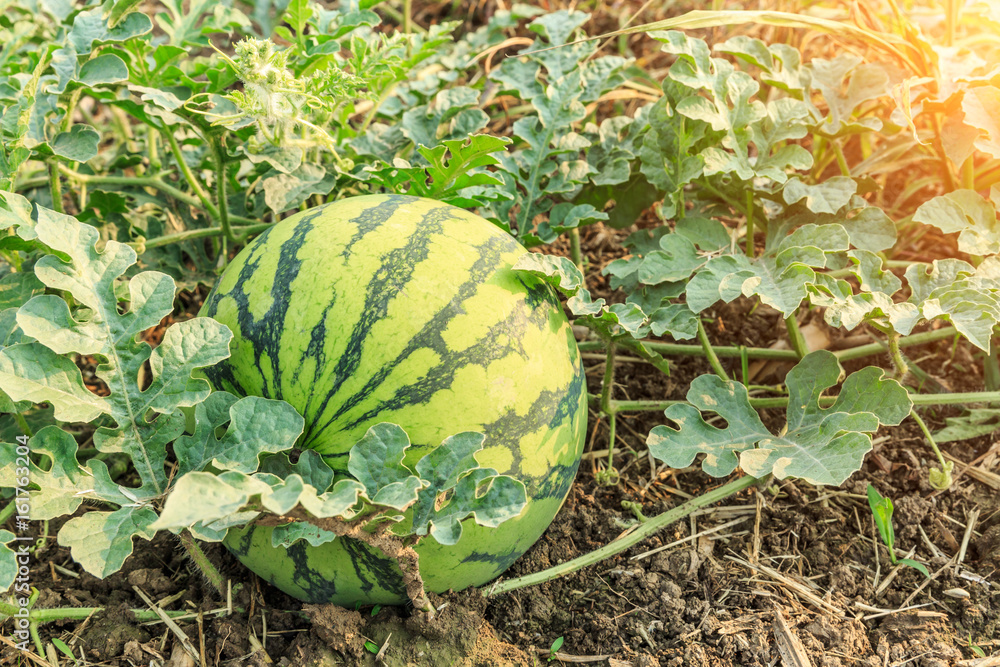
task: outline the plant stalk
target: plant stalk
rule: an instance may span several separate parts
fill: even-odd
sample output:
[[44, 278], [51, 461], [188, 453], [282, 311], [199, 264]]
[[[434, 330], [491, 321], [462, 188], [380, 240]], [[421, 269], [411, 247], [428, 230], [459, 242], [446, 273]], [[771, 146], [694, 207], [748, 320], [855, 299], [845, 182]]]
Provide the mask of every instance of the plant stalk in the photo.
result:
[[[59, 163], [59, 171], [70, 179], [81, 183], [144, 187], [149, 187], [157, 190], [192, 207], [205, 210], [198, 199], [174, 187], [163, 180], [159, 176], [145, 177], [123, 177], [83, 174], [72, 170]], [[256, 225], [261, 221], [239, 216], [228, 215], [230, 221], [245, 224]], [[18, 188], [23, 188], [25, 184], [20, 184]], [[212, 211], [207, 211], [210, 215]]]
[[59, 176], [59, 168], [55, 157], [49, 167], [49, 184], [53, 207], [56, 212], [62, 214], [65, 212], [63, 207], [61, 183]]
[[893, 329], [887, 333], [887, 342], [891, 360], [897, 372], [897, 379], [902, 382], [910, 370], [909, 364], [907, 363], [900, 350], [900, 334]]
[[23, 414], [19, 413], [14, 413], [14, 418], [22, 432], [22, 434], [30, 438], [34, 435], [31, 428]]
[[699, 317], [698, 322], [697, 334], [705, 355], [713, 371], [722, 379], [727, 382], [730, 379], [723, 368], [715, 350], [708, 339], [707, 333], [700, 318]]
[[754, 243], [755, 225], [753, 201], [753, 193], [752, 189], [746, 189], [746, 236], [745, 253], [748, 258], [753, 258], [755, 254]]
[[[940, 471], [936, 474], [932, 469], [931, 482], [932, 486], [939, 489], [947, 489], [951, 484], [951, 473], [955, 464], [947, 462], [940, 449], [926, 424], [919, 415], [915, 409], [911, 409], [910, 415], [919, 426], [936, 457], [940, 466]], [[935, 483], [946, 480], [943, 484]]]
[[569, 233], [570, 243], [571, 258], [573, 262], [582, 273], [584, 269], [583, 264], [582, 252], [581, 250], [579, 228], [574, 227]]
[[[206, 228], [185, 231], [160, 237], [140, 243], [136, 242], [128, 243], [137, 249], [140, 245], [144, 250], [202, 238], [210, 238], [224, 235], [222, 228]], [[239, 234], [242, 239], [250, 235], [260, 233], [271, 227], [272, 223], [263, 223], [254, 225], [232, 227], [233, 232]]]
[[614, 367], [616, 352], [616, 342], [612, 339], [607, 340], [607, 354], [600, 401], [601, 411], [608, 417], [609, 431], [609, 436], [607, 466], [603, 480], [607, 485], [612, 486], [617, 483], [618, 476], [614, 467], [615, 440], [616, 434], [616, 416], [615, 403], [613, 399]]
[[543, 583], [571, 573], [620, 553], [701, 508], [722, 500], [752, 486], [762, 480], [749, 476], [743, 476], [713, 490], [698, 496], [677, 507], [667, 511], [636, 525], [632, 531], [597, 550], [542, 571], [510, 580], [498, 582], [484, 589], [484, 595], [488, 597]]
[[198, 179], [197, 180], [184, 159], [181, 148], [176, 138], [173, 133], [168, 131], [165, 135], [169, 144], [175, 160], [182, 174], [190, 187], [201, 202], [205, 210], [216, 220], [220, 220], [220, 211], [211, 200]]
[[226, 598], [226, 584], [224, 579], [221, 574], [208, 558], [189, 531], [185, 529], [179, 535], [180, 541], [197, 567], [213, 587], [220, 595], [223, 600]]
[[226, 153], [221, 137], [217, 135], [210, 135], [209, 140], [215, 155], [217, 172], [216, 179], [216, 197], [219, 214], [218, 218], [226, 239], [235, 244], [239, 243], [239, 240], [232, 231], [229, 214], [227, 198]]
[[799, 359], [804, 358], [809, 352], [808, 344], [798, 324], [794, 311], [790, 316], [785, 319], [786, 328], [792, 347]]
[[[985, 392], [962, 392], [942, 394], [909, 394], [909, 398], [914, 405], [920, 406], [943, 405], [964, 405], [974, 403], [1000, 403], [1000, 392]], [[672, 405], [688, 403], [682, 400], [666, 400], [662, 401], [648, 400], [618, 400], [614, 402], [616, 412], [661, 411]], [[788, 407], [789, 397], [750, 397], [749, 402], [754, 409], [781, 408]], [[837, 396], [823, 396], [818, 399], [820, 407], [828, 407], [836, 401]], [[596, 403], [597, 397], [589, 395], [591, 401]]]
[[[744, 354], [751, 359], [767, 359], [797, 362], [799, 357], [795, 350], [782, 350], [767, 348], [728, 346], [711, 346], [718, 357], [739, 358]], [[702, 356], [706, 353], [701, 345], [696, 345], [643, 340], [641, 345], [650, 351], [667, 356]], [[904, 347], [924, 344], [953, 337], [959, 332], [953, 327], [947, 327], [940, 329], [904, 336], [899, 341], [900, 347]], [[840, 362], [881, 354], [886, 351], [886, 345], [880, 342], [876, 342], [833, 352]], [[603, 350], [604, 346], [602, 341], [587, 340], [579, 343], [579, 349], [586, 352]], [[621, 341], [620, 345], [630, 347], [627, 341]]]

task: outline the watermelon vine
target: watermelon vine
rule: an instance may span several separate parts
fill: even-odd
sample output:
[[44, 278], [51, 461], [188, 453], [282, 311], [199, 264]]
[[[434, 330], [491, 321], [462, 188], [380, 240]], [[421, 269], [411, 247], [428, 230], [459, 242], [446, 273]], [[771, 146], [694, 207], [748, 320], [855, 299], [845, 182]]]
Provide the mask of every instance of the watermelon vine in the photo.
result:
[[[332, 600], [317, 559], [347, 541], [377, 577], [395, 581], [366, 548], [394, 557], [407, 599], [429, 613], [418, 549], [441, 548], [495, 578], [545, 527], [506, 550], [459, 551], [482, 528], [512, 527], [539, 501], [552, 519], [575, 474], [588, 404], [608, 427], [608, 454], [596, 473], [601, 484], [617, 484], [616, 439], [620, 413], [646, 410], [664, 414], [645, 439], [651, 455], [672, 468], [696, 464], [715, 478], [744, 473], [708, 494], [643, 524], [632, 536], [548, 572], [492, 586], [495, 594], [542, 581], [612, 555], [702, 506], [774, 477], [838, 486], [860, 468], [877, 429], [913, 418], [939, 462], [928, 481], [945, 490], [953, 472], [937, 444], [996, 430], [997, 409], [978, 406], [935, 435], [916, 410], [936, 404], [994, 405], [998, 392], [948, 393], [906, 350], [949, 338], [974, 350], [994, 388], [1000, 387], [994, 334], [1000, 321], [1000, 152], [994, 115], [1000, 89], [989, 65], [936, 46], [908, 27], [919, 49], [857, 25], [779, 12], [697, 12], [625, 31], [647, 31], [658, 41], [670, 65], [656, 78], [629, 57], [602, 54], [598, 41], [578, 41], [589, 15], [514, 4], [477, 30], [455, 38], [456, 22], [385, 34], [371, 3], [345, 2], [336, 9], [296, 0], [276, 14], [208, 3], [166, 3], [167, 11], [151, 19], [125, 0], [107, 6], [10, 3], [0, 84], [0, 484], [6, 521], [17, 509], [14, 492], [29, 470], [32, 519], [68, 517], [57, 536], [82, 569], [102, 578], [120, 569], [138, 540], [169, 529], [192, 551], [199, 541], [225, 541], [240, 556], [284, 548], [298, 589]], [[452, 248], [434, 260], [437, 325], [468, 317], [475, 342], [518, 347], [501, 324], [534, 318], [536, 340], [547, 330], [570, 355], [560, 371], [487, 383], [522, 410], [492, 420], [489, 431], [441, 432], [443, 420], [407, 430], [352, 401], [366, 389], [389, 412], [399, 406], [377, 393], [386, 377], [418, 359], [443, 375], [481, 372], [463, 353], [461, 327], [386, 329], [403, 352], [371, 373], [350, 399], [332, 408], [326, 399], [356, 374], [360, 352], [352, 347], [335, 360], [318, 343], [335, 319], [313, 311], [308, 341], [268, 347], [289, 322], [259, 318], [273, 296], [292, 308], [291, 266], [305, 247], [320, 267], [334, 264], [329, 238], [345, 246], [368, 241], [382, 264], [360, 267], [396, 291], [366, 299], [352, 315], [364, 333], [397, 317], [391, 302], [435, 248]], [[796, 47], [740, 36], [712, 45], [682, 30], [736, 22], [805, 27], [872, 44], [869, 60], [851, 52], [806, 62]], [[674, 356], [703, 356], [711, 372], [693, 380], [684, 400], [624, 400], [615, 389], [616, 361], [626, 354], [669, 374]], [[706, 321], [714, 309], [742, 298], [774, 311], [784, 323], [786, 350], [716, 345]], [[591, 296], [594, 274], [580, 251], [580, 227], [633, 228], [624, 243], [626, 254], [602, 268], [616, 302]], [[901, 230], [929, 227], [952, 236], [963, 257], [920, 262], [891, 258]], [[870, 333], [874, 342], [843, 350], [812, 349], [801, 327], [811, 312], [830, 328]], [[561, 293], [587, 353], [604, 352], [602, 391], [587, 397], [571, 328], [551, 298]], [[509, 308], [473, 308], [469, 276], [502, 265]], [[154, 345], [145, 340], [178, 301], [214, 285], [204, 317], [172, 323]], [[904, 152], [936, 175], [886, 196], [887, 165]], [[771, 358], [795, 364], [782, 383], [751, 396], [750, 361]], [[0, 588], [15, 581], [14, 533], [0, 529]], [[389, 234], [375, 231], [373, 211], [422, 206]], [[296, 356], [304, 379], [281, 401], [280, 356]], [[572, 385], [575, 393], [540, 419], [537, 399]], [[521, 251], [569, 237], [570, 258]], [[494, 226], [444, 228], [444, 222], [476, 217], [445, 205], [476, 210]], [[892, 366], [844, 373], [844, 362], [880, 355]], [[768, 430], [757, 412], [784, 407], [785, 427]], [[320, 233], [326, 203], [354, 210]], [[523, 51], [493, 60], [521, 29]], [[415, 396], [432, 384], [429, 371], [406, 385]], [[445, 407], [459, 413], [470, 391], [455, 391]], [[503, 471], [535, 466], [529, 485]], [[626, 113], [606, 113], [620, 98], [637, 102]], [[321, 379], [331, 383], [322, 399], [306, 390]], [[272, 281], [250, 302], [253, 278]], [[487, 444], [501, 435], [517, 443], [499, 450]], [[390, 255], [405, 236], [411, 256]], [[340, 282], [340, 294], [354, 295], [360, 285]], [[56, 617], [33, 610], [33, 626]], [[464, 359], [441, 371], [440, 356]], [[508, 133], [494, 130], [511, 113]]]

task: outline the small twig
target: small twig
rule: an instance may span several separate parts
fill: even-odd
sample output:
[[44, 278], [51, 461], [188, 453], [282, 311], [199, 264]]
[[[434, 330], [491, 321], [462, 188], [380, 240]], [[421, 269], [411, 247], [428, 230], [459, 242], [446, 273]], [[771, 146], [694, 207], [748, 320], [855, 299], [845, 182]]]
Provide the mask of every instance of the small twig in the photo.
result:
[[195, 660], [199, 660], [199, 654], [197, 650], [191, 643], [188, 637], [177, 624], [168, 614], [158, 606], [137, 586], [132, 585], [132, 588], [154, 613], [156, 613], [168, 628], [172, 631], [179, 641], [186, 652]]
[[[879, 585], [875, 592], [875, 597], [879, 599], [886, 589], [903, 567], [909, 567], [901, 562], [897, 562], [893, 568], [883, 581]], [[911, 559], [915, 553], [917, 547], [913, 547], [905, 556], [906, 559]]]
[[953, 565], [956, 559], [952, 558], [928, 578], [925, 578], [924, 582], [905, 600], [901, 606], [905, 607], [911, 603], [916, 597], [922, 591], [932, 582], [937, 578], [948, 568]]
[[775, 605], [773, 609], [774, 621], [772, 626], [778, 650], [783, 662], [786, 667], [812, 667], [812, 663], [808, 656], [802, 643], [786, 621], [779, 607]]
[[645, 552], [631, 557], [630, 560], [639, 560], [650, 556], [668, 549], [694, 540], [704, 536], [718, 532], [727, 528], [743, 522], [750, 517], [741, 517], [725, 523], [710, 529], [705, 530], [681, 539]]
[[970, 510], [967, 521], [966, 529], [962, 540], [957, 558], [955, 569], [955, 575], [958, 576], [961, 565], [964, 561], [969, 543], [980, 514], [980, 509]]

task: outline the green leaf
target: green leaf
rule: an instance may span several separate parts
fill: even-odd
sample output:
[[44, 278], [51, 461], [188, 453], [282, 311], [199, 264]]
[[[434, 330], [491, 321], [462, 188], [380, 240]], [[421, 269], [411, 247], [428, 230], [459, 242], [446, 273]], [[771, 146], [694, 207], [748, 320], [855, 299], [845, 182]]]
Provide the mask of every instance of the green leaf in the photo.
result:
[[867, 494], [870, 507], [879, 533], [883, 541], [889, 549], [891, 558], [895, 563], [894, 540], [894, 532], [892, 522], [892, 517], [894, 509], [891, 499], [882, 496], [873, 485], [869, 484], [867, 488]]
[[881, 324], [891, 326], [895, 331], [907, 336], [922, 318], [921, 312], [917, 306], [909, 302], [897, 303], [887, 294], [881, 291], [853, 294], [850, 284], [843, 280], [833, 278], [824, 274], [819, 274], [809, 289], [811, 293], [811, 302], [815, 305], [825, 307], [824, 319], [830, 326], [854, 329], [863, 322], [871, 320]]
[[312, 16], [313, 12], [309, 0], [290, 0], [283, 18], [292, 28], [297, 36], [303, 35], [307, 23]]
[[977, 255], [995, 254], [1000, 252], [1000, 224], [997, 220], [997, 211], [991, 202], [972, 190], [958, 190], [934, 198], [921, 205], [913, 215], [913, 221], [932, 225], [947, 233], [959, 232], [958, 243], [959, 249], [964, 252]]
[[848, 233], [852, 245], [859, 249], [877, 252], [891, 248], [896, 242], [896, 227], [894, 222], [879, 208], [872, 206], [865, 206], [855, 216], [838, 218], [837, 223], [844, 227]]
[[848, 205], [857, 190], [857, 183], [852, 178], [844, 176], [836, 176], [814, 185], [808, 185], [798, 178], [791, 178], [785, 185], [782, 191], [783, 200], [788, 204], [793, 204], [804, 199], [806, 208], [815, 213], [835, 214]]
[[[443, 199], [468, 187], [501, 184], [499, 180], [483, 168], [500, 163], [494, 153], [503, 152], [512, 141], [507, 138], [480, 134], [471, 135], [464, 139], [446, 139], [431, 148], [421, 145], [417, 151], [429, 162], [424, 179], [413, 182], [417, 189], [413, 194], [439, 199]], [[422, 186], [429, 182], [430, 186], [424, 193]]]
[[112, 410], [106, 400], [89, 391], [84, 385], [81, 371], [71, 359], [58, 355], [39, 343], [33, 342], [9, 346], [0, 351], [0, 389], [15, 401], [29, 401], [33, 403], [49, 402], [54, 406], [57, 420], [68, 422], [88, 422]]
[[98, 578], [104, 578], [120, 569], [134, 548], [133, 540], [136, 536], [150, 541], [156, 532], [150, 526], [157, 518], [155, 512], [147, 507], [124, 507], [114, 512], [90, 511], [81, 516], [70, 519], [58, 533], [58, 545], [70, 548], [73, 559], [87, 572]]
[[985, 351], [990, 351], [993, 328], [1000, 320], [1000, 295], [994, 291], [987, 292], [965, 281], [961, 281], [955, 285], [943, 288], [933, 293], [933, 298], [926, 299], [921, 306], [922, 315], [927, 319], [942, 318], [948, 321], [973, 344]]
[[462, 533], [461, 521], [471, 515], [479, 525], [494, 527], [518, 515], [526, 504], [526, 491], [522, 482], [488, 468], [480, 468], [474, 456], [482, 447], [486, 437], [480, 433], [466, 432], [449, 437], [417, 463], [417, 472], [429, 485], [422, 489], [412, 514], [412, 530], [417, 535], [431, 534], [440, 544], [452, 545], [458, 542]]
[[[86, 499], [121, 505], [133, 504], [133, 499], [123, 494], [120, 487], [112, 481], [105, 465], [102, 461], [91, 458], [86, 469], [80, 465], [77, 458], [78, 446], [72, 435], [56, 426], [45, 426], [37, 431], [28, 443], [32, 453], [47, 458], [49, 462], [47, 466], [41, 467], [33, 460], [29, 468], [31, 481], [39, 488], [31, 492], [31, 504], [30, 517], [34, 520], [45, 520], [74, 513]], [[0, 484], [11, 487], [15, 486], [13, 476], [16, 459], [16, 447], [12, 444], [3, 442], [0, 446], [0, 461], [5, 472], [0, 475]]]
[[373, 503], [403, 510], [417, 500], [418, 492], [422, 485], [421, 479], [413, 474], [402, 462], [410, 443], [408, 436], [399, 425], [388, 423], [380, 423], [369, 428], [364, 437], [350, 450], [348, 470], [354, 477], [364, 485], [366, 495]]
[[4, 529], [0, 529], [0, 587], [7, 591], [14, 583], [18, 572], [17, 553], [7, 545], [17, 537], [12, 533]]
[[644, 136], [640, 150], [641, 170], [650, 183], [666, 195], [663, 205], [663, 215], [670, 217], [676, 215], [683, 203], [685, 186], [701, 176], [704, 170], [704, 159], [694, 148], [704, 135], [708, 124], [687, 118], [673, 111], [665, 97], [653, 106], [649, 114], [649, 129]]
[[44, 285], [30, 272], [21, 272], [17, 273], [10, 273], [0, 278], [0, 311], [21, 306], [34, 296], [41, 293], [44, 289]]
[[59, 132], [49, 145], [56, 155], [78, 162], [87, 162], [98, 154], [98, 145], [100, 141], [100, 136], [96, 130], [89, 125], [79, 124], [74, 124], [69, 131]]
[[684, 236], [677, 234], [667, 234], [660, 238], [660, 249], [646, 254], [638, 269], [638, 281], [647, 285], [655, 285], [665, 282], [687, 280], [695, 270], [704, 265], [706, 260], [699, 255], [693, 243]]
[[[822, 392], [837, 384], [843, 373], [834, 355], [827, 351], [817, 351], [806, 356], [788, 375], [789, 404], [787, 410], [787, 425], [781, 436], [775, 436], [766, 429], [750, 403], [745, 385], [704, 374], [693, 381], [686, 399], [692, 404], [671, 405], [664, 413], [678, 427], [657, 426], [650, 432], [647, 443], [652, 454], [672, 467], [682, 468], [690, 465], [699, 453], [704, 453], [703, 470], [714, 476], [728, 476], [738, 465], [747, 473], [758, 478], [771, 472], [778, 478], [795, 477], [817, 484], [839, 485], [861, 466], [864, 456], [871, 448], [870, 434], [882, 424], [899, 424], [909, 413], [911, 403], [905, 390], [894, 380], [885, 379], [882, 369], [870, 367], [849, 376], [833, 406], [827, 409], [818, 406]], [[728, 425], [721, 429], [707, 424], [701, 411], [713, 412], [724, 418]]]
[[[51, 401], [56, 405], [56, 419], [89, 421], [101, 414], [110, 415], [113, 425], [100, 427], [93, 436], [99, 451], [128, 453], [135, 465], [143, 486], [134, 492], [146, 498], [161, 493], [166, 489], [165, 447], [181, 433], [185, 420], [177, 408], [193, 406], [206, 398], [211, 390], [206, 380], [193, 378], [191, 373], [227, 357], [231, 333], [222, 325], [205, 317], [171, 325], [156, 350], [136, 339], [141, 332], [157, 324], [172, 309], [174, 286], [170, 277], [152, 271], [138, 274], [128, 282], [128, 312], [121, 314], [114, 284], [135, 261], [135, 252], [127, 245], [108, 240], [102, 253], [97, 251], [98, 230], [38, 206], [38, 220], [34, 229], [39, 241], [68, 258], [67, 262], [54, 255], [43, 256], [35, 265], [35, 275], [50, 288], [68, 291], [84, 309], [72, 314], [65, 302], [50, 295], [36, 296], [18, 311], [18, 325], [38, 342], [8, 347], [0, 351], [0, 388], [16, 400]], [[58, 355], [72, 353], [96, 355], [105, 361], [96, 370], [111, 391], [104, 399], [87, 391], [73, 360]], [[139, 374], [147, 360], [152, 373], [145, 388], [139, 387]]]
[[666, 333], [676, 340], [691, 340], [697, 336], [698, 322], [698, 315], [692, 311], [686, 304], [670, 304], [653, 310], [649, 318], [650, 331], [657, 336], [661, 336]]
[[[291, 405], [282, 401], [250, 396], [239, 399], [225, 392], [215, 392], [195, 407], [196, 429], [194, 435], [178, 437], [173, 446], [178, 460], [178, 474], [201, 469], [210, 462], [216, 468], [251, 473], [257, 470], [259, 456], [290, 449], [303, 429], [304, 421]], [[219, 428], [228, 423], [228, 427], [223, 437], [217, 437]]]
[[897, 559], [897, 563], [911, 567], [918, 570], [920, 572], [927, 578], [931, 576], [926, 566], [919, 562], [913, 559], [901, 558], [902, 559]]
[[437, 146], [439, 142], [449, 140], [463, 141], [469, 136], [481, 131], [486, 125], [489, 119], [485, 112], [478, 108], [479, 93], [472, 88], [464, 87], [456, 87], [443, 90], [436, 95], [430, 104], [415, 107], [404, 112], [400, 125], [405, 136], [411, 140], [415, 145], [430, 148]]
[[914, 263], [907, 267], [904, 275], [911, 292], [910, 303], [920, 304], [930, 297], [939, 288], [951, 286], [961, 277], [973, 274], [975, 269], [972, 265], [962, 260], [948, 258], [941, 260], [933, 260], [930, 265], [923, 263]]
[[278, 169], [268, 173], [263, 180], [263, 187], [267, 206], [277, 214], [298, 206], [315, 194], [326, 196], [334, 187], [337, 177], [336, 173], [329, 173], [323, 166], [310, 163], [303, 163], [291, 173], [281, 173]]
[[109, 27], [109, 23], [102, 18], [102, 10], [99, 6], [95, 8], [77, 14], [67, 39], [79, 55], [85, 55], [90, 53], [95, 43], [104, 43], [123, 42], [152, 31], [152, 22], [146, 14], [138, 12], [127, 13], [114, 27]]
[[283, 479], [295, 474], [300, 476], [304, 482], [321, 491], [327, 490], [334, 481], [334, 472], [324, 460], [321, 454], [313, 450], [306, 450], [300, 453], [298, 461], [293, 465], [290, 461], [287, 454], [283, 452], [276, 455], [265, 455], [260, 466], [260, 472], [271, 474]]
[[267, 163], [278, 172], [285, 174], [293, 174], [302, 163], [304, 153], [302, 148], [294, 146], [275, 146], [267, 143], [264, 147], [255, 152], [248, 150], [246, 146], [241, 146], [237, 149], [242, 151], [250, 161], [255, 164]]
[[113, 29], [124, 19], [128, 16], [133, 8], [141, 2], [141, 0], [115, 0], [107, 17], [107, 21], [109, 29]]
[[890, 91], [890, 77], [881, 65], [863, 62], [859, 56], [844, 53], [830, 60], [814, 58], [807, 67], [812, 73], [812, 86], [820, 90], [827, 103], [829, 114], [819, 129], [824, 135], [835, 136], [882, 129], [882, 122], [875, 117], [862, 118], [859, 110], [864, 103], [888, 95]]
[[588, 13], [572, 10], [560, 10], [539, 16], [528, 25], [528, 29], [541, 35], [548, 41], [550, 46], [559, 46], [567, 43], [574, 31], [588, 21], [590, 17]]
[[90, 87], [102, 84], [116, 83], [128, 80], [129, 76], [127, 65], [119, 56], [112, 53], [104, 53], [84, 63], [80, 68], [79, 74], [75, 79]]
[[[993, 86], [979, 86], [966, 88], [962, 100], [962, 110], [964, 114], [963, 122], [979, 130], [973, 142], [976, 149], [994, 158], [1000, 159], [1000, 120], [997, 116], [996, 110], [1000, 107], [1000, 88]], [[957, 167], [962, 163], [956, 163]]]
[[959, 441], [966, 440], [995, 432], [1000, 426], [1000, 409], [992, 408], [969, 408], [966, 413], [958, 417], [945, 417], [946, 426], [933, 434], [934, 440], [939, 443]]

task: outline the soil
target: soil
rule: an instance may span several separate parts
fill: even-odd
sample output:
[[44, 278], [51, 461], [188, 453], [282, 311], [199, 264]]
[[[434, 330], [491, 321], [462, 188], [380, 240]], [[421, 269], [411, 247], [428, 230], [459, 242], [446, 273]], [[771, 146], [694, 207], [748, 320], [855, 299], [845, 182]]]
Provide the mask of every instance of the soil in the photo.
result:
[[[837, 490], [787, 480], [746, 491], [668, 528], [626, 552], [560, 579], [491, 598], [473, 590], [430, 596], [438, 611], [433, 621], [406, 608], [370, 607], [353, 610], [301, 603], [256, 578], [218, 544], [205, 549], [232, 585], [231, 601], [202, 578], [172, 536], [160, 533], [151, 543], [139, 539], [121, 571], [101, 580], [82, 571], [54, 538], [62, 522], [52, 521], [32, 561], [31, 582], [40, 592], [37, 608], [101, 608], [82, 620], [53, 621], [39, 627], [42, 640], [60, 639], [74, 652], [77, 665], [192, 667], [288, 665], [296, 667], [352, 665], [494, 667], [579, 663], [617, 667], [703, 667], [799, 665], [783, 653], [798, 644], [815, 667], [965, 666], [982, 654], [1000, 653], [1000, 593], [994, 575], [1000, 564], [1000, 486], [988, 475], [1000, 462], [1000, 443], [994, 434], [943, 447], [958, 461], [955, 484], [946, 492], [934, 491], [926, 480], [933, 458], [918, 427], [910, 421], [880, 430], [862, 470]], [[620, 415], [614, 462], [622, 476], [614, 488], [596, 482], [608, 448], [608, 425], [591, 412], [588, 453], [563, 508], [541, 540], [504, 575], [505, 579], [533, 573], [592, 551], [620, 537], [639, 519], [622, 501], [634, 503], [650, 518], [722, 483], [693, 468], [679, 470], [663, 467], [646, 454], [645, 435], [664, 418], [656, 411]], [[669, 377], [624, 354], [616, 374], [616, 397], [631, 399], [682, 399], [692, 379], [711, 371], [704, 358], [672, 358]], [[778, 312], [740, 300], [711, 311], [707, 331], [713, 343], [767, 347], [784, 337], [784, 323]], [[946, 340], [905, 350], [934, 381], [950, 391], [982, 390], [981, 363], [966, 346]], [[912, 567], [892, 567], [877, 535], [865, 495], [869, 482], [894, 501], [897, 547], [929, 565], [930, 581]], [[582, 231], [582, 246], [589, 260], [587, 283], [595, 295], [616, 301], [599, 269], [624, 253], [620, 244], [627, 234], [596, 225]], [[13, 649], [10, 621], [0, 624], [0, 665], [71, 664], [65, 656], [39, 657]], [[191, 612], [171, 626], [137, 619], [133, 610], [149, 610], [139, 591], [165, 610]], [[782, 383], [787, 364], [753, 366], [755, 384]], [[956, 407], [926, 409], [923, 416], [933, 430], [961, 411]], [[904, 244], [915, 257], [941, 251], [939, 236]], [[845, 337], [814, 318], [805, 321], [835, 349]], [[599, 392], [604, 362], [586, 358], [589, 391]], [[417, 22], [431, 23], [449, 3], [419, 3]], [[469, 25], [482, 24], [494, 3], [474, 3]], [[611, 12], [597, 14], [593, 33], [619, 27]], [[763, 411], [765, 424], [777, 432], [785, 420], [780, 410]], [[844, 363], [848, 373], [871, 363], [888, 368], [887, 357]], [[185, 318], [198, 310], [196, 297], [174, 317]], [[727, 372], [740, 375], [738, 360], [722, 359]], [[646, 63], [650, 70], [663, 55], [652, 49]], [[568, 241], [563, 237], [554, 249], [568, 255]], [[964, 472], [972, 461], [987, 475]], [[94, 391], [107, 391], [89, 374]]]
[[[748, 490], [671, 527], [622, 554], [560, 579], [490, 598], [475, 590], [431, 596], [439, 611], [433, 621], [404, 608], [382, 607], [354, 609], [302, 604], [254, 577], [219, 545], [207, 545], [207, 552], [233, 585], [231, 605], [202, 578], [169, 534], [137, 543], [123, 570], [101, 581], [80, 570], [53, 538], [60, 523], [49, 524], [48, 539], [35, 557], [31, 583], [41, 590], [38, 607], [102, 607], [84, 621], [57, 621], [40, 626], [42, 639], [61, 638], [86, 665], [264, 665], [515, 666], [567, 662], [614, 666], [772, 666], [779, 655], [778, 614], [816, 667], [954, 666], [1000, 647], [1000, 598], [992, 576], [1000, 563], [1000, 500], [994, 488], [959, 469], [955, 485], [945, 493], [933, 490], [926, 480], [932, 457], [917, 426], [909, 421], [879, 432], [863, 469], [838, 490], [787, 481]], [[607, 451], [607, 425], [592, 412], [587, 456], [564, 507], [542, 539], [506, 573], [505, 578], [536, 572], [596, 549], [622, 535], [638, 518], [622, 501], [637, 503], [645, 517], [654, 516], [721, 483], [693, 467], [679, 471], [660, 466], [645, 453], [645, 433], [664, 420], [658, 412], [621, 415], [615, 463], [622, 475], [617, 487], [602, 487], [594, 480]], [[703, 358], [673, 358], [670, 376], [624, 358], [616, 374], [616, 397], [635, 399], [682, 399], [691, 380], [711, 370]], [[781, 337], [784, 324], [777, 312], [739, 300], [715, 310], [707, 330], [714, 343], [769, 346]], [[977, 367], [966, 348], [944, 341], [906, 350], [930, 375], [953, 390], [981, 389], [983, 379], [957, 369]], [[869, 482], [894, 501], [897, 546], [929, 565], [932, 581], [909, 567], [893, 568], [879, 544], [865, 494]], [[992, 435], [945, 446], [955, 459], [995, 466], [1000, 447]], [[148, 609], [137, 589], [166, 609], [192, 611], [175, 629], [136, 620], [132, 610]], [[598, 251], [602, 236], [623, 234], [594, 227], [583, 235], [594, 269], [613, 258]], [[603, 368], [601, 360], [586, 360], [590, 392], [598, 392]], [[972, 511], [980, 512], [959, 567], [955, 565]], [[780, 382], [786, 367], [761, 368], [758, 382]], [[5, 643], [0, 665], [22, 664], [22, 654]], [[925, 411], [932, 429], [958, 408]], [[775, 409], [762, 413], [769, 428], [780, 429], [784, 415]], [[728, 371], [738, 375], [738, 360], [722, 360]], [[197, 659], [184, 652], [179, 632], [184, 634]], [[834, 347], [842, 334], [825, 330]], [[549, 649], [560, 636], [563, 642], [554, 655]], [[857, 367], [887, 359], [856, 361]]]

